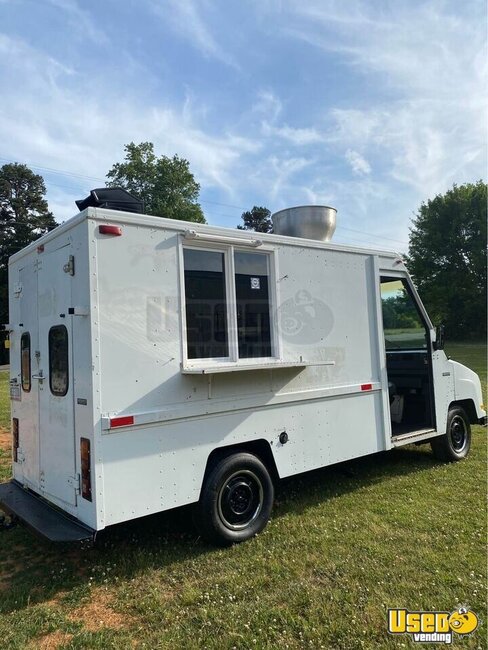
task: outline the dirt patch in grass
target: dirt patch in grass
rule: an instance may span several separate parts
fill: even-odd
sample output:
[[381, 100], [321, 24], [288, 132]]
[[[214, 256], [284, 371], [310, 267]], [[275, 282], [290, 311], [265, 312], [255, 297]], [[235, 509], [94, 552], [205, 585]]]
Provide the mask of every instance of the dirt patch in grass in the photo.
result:
[[79, 607], [72, 611], [68, 617], [71, 621], [82, 623], [86, 631], [95, 632], [103, 628], [120, 629], [129, 626], [132, 619], [126, 614], [123, 615], [113, 610], [111, 604], [113, 601], [113, 595], [108, 591], [101, 589], [95, 589], [92, 594], [92, 598], [90, 602]]
[[2, 427], [0, 427], [0, 449], [9, 450], [11, 446], [11, 432], [6, 429]]
[[[59, 605], [61, 600], [69, 593], [66, 591], [59, 591], [55, 596], [50, 599], [45, 601], [44, 605], [48, 607], [54, 607]], [[39, 590], [35, 587], [34, 587], [31, 593], [35, 593], [41, 590]]]
[[67, 644], [74, 636], [71, 634], [60, 631], [55, 631], [44, 636], [36, 640], [35, 648], [42, 650], [54, 650], [58, 648], [62, 645]]

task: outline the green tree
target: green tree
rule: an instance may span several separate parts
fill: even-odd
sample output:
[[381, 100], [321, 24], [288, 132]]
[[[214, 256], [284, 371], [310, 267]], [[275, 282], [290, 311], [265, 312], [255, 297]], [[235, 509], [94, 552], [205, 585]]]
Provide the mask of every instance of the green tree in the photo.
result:
[[404, 290], [400, 295], [387, 298], [382, 301], [383, 323], [385, 330], [391, 329], [412, 328], [417, 326], [417, 320], [412, 313], [412, 304], [410, 298]]
[[108, 185], [112, 187], [119, 186], [136, 195], [144, 201], [145, 212], [151, 215], [202, 223], [206, 222], [201, 208], [197, 201], [200, 189], [200, 185], [196, 182], [190, 170], [188, 161], [175, 155], [171, 158], [163, 155], [159, 157], [155, 155], [153, 142], [143, 142], [138, 144], [132, 143], [125, 145], [125, 158], [123, 162], [114, 164], [106, 176], [109, 180]]
[[457, 339], [486, 337], [487, 271], [487, 185], [481, 180], [475, 184], [469, 183], [460, 186], [454, 185], [452, 189], [422, 204], [411, 228], [409, 246], [408, 265], [427, 309], [436, 323], [444, 323], [447, 335]]
[[262, 207], [254, 206], [250, 211], [246, 211], [242, 213], [241, 217], [243, 221], [243, 225], [238, 225], [237, 228], [243, 230], [252, 230], [258, 232], [268, 233], [272, 232], [272, 228], [271, 213], [269, 209]]
[[16, 163], [4, 164], [0, 169], [0, 322], [4, 323], [8, 322], [8, 258], [15, 253], [57, 225], [45, 199], [46, 188], [42, 176], [36, 174], [25, 165]]

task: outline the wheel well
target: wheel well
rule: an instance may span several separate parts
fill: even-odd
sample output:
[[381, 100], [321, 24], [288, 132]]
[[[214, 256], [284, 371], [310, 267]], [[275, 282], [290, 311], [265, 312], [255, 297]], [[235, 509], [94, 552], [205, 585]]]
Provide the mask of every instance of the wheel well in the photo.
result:
[[232, 454], [245, 451], [254, 455], [260, 459], [266, 467], [274, 484], [279, 478], [279, 476], [270, 444], [267, 440], [261, 439], [251, 441], [214, 449], [208, 457], [204, 476], [222, 459]]
[[473, 400], [469, 399], [464, 399], [466, 400], [462, 400], [456, 401], [451, 403], [449, 407], [450, 408], [458, 406], [463, 408], [466, 413], [471, 424], [475, 424], [478, 422], [478, 418]]

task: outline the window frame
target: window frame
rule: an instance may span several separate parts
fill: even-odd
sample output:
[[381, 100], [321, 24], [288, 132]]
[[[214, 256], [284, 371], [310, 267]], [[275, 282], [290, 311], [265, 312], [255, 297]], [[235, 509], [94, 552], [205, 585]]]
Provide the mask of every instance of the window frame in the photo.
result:
[[[378, 295], [379, 295], [382, 331], [384, 349], [386, 354], [395, 353], [423, 352], [432, 353], [432, 345], [435, 335], [435, 330], [428, 314], [423, 304], [409, 275], [403, 272], [396, 272], [391, 270], [379, 269]], [[413, 302], [417, 310], [420, 319], [426, 331], [426, 348], [387, 349], [384, 331], [383, 312], [381, 292], [381, 283], [384, 281], [398, 281], [402, 282], [406, 290]]]
[[[32, 384], [32, 380], [31, 357], [31, 339], [30, 332], [27, 331], [22, 333], [20, 343], [20, 351], [21, 373], [21, 386], [23, 391], [27, 393], [31, 392]], [[29, 370], [28, 379], [28, 388], [25, 388], [24, 384], [23, 361], [22, 353], [23, 349], [22, 342], [25, 336], [28, 340], [29, 361], [28, 364], [28, 372]]]
[[[199, 368], [209, 370], [214, 367], [241, 367], [272, 364], [281, 361], [281, 344], [276, 321], [276, 307], [278, 303], [278, 289], [276, 279], [278, 275], [276, 247], [264, 244], [256, 248], [223, 242], [210, 242], [206, 241], [189, 243], [181, 238], [178, 252], [179, 264], [180, 303], [181, 325], [181, 347], [182, 371]], [[189, 249], [222, 253], [224, 257], [225, 291], [228, 347], [229, 357], [196, 358], [188, 358], [187, 343], [187, 328], [184, 254], [184, 249]], [[270, 340], [272, 355], [267, 357], [239, 358], [239, 350], [237, 320], [237, 310], [234, 255], [235, 251], [241, 252], [266, 254], [267, 258], [268, 274], [270, 322]]]
[[[70, 370], [69, 337], [68, 328], [63, 324], [58, 324], [50, 327], [48, 334], [48, 350], [49, 372], [49, 386], [52, 395], [56, 397], [65, 397], [68, 393], [70, 385], [70, 376], [69, 378]], [[66, 379], [65, 392], [56, 392], [53, 390], [52, 379], [53, 376], [51, 336], [51, 332], [56, 329], [61, 329], [62, 327], [65, 331], [66, 335]]]

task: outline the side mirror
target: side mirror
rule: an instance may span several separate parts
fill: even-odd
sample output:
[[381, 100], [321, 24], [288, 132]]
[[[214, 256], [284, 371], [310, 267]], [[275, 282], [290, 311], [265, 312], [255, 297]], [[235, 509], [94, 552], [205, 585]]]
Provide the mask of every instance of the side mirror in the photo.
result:
[[440, 324], [442, 325], [437, 326], [436, 331], [436, 338], [434, 342], [434, 350], [440, 350], [444, 349], [444, 325]]

